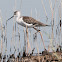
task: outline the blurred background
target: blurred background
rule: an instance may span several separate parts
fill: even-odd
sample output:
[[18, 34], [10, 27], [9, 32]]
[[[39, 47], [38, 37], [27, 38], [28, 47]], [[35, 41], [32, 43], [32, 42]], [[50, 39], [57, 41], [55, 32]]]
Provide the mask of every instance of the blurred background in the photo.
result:
[[[0, 53], [2, 53], [4, 55], [9, 55], [14, 53], [16, 57], [18, 53], [21, 52], [21, 56], [22, 55], [24, 48], [24, 42], [26, 39], [26, 48], [27, 46], [27, 41], [26, 32], [26, 28], [23, 27], [17, 24], [16, 21], [15, 17], [9, 21], [7, 22], [6, 20], [11, 17], [14, 13], [14, 11], [19, 10], [21, 12], [21, 16], [28, 16], [32, 17], [37, 20], [45, 24], [52, 25], [49, 27], [38, 27], [38, 29], [40, 29], [42, 34], [45, 46], [48, 51], [53, 51], [53, 50], [55, 51], [57, 46], [62, 44], [62, 40], [61, 38], [62, 34], [61, 30], [62, 32], [61, 28], [62, 28], [60, 25], [60, 20], [62, 20], [62, 11], [61, 13], [62, 7], [62, 1], [60, 0], [9, 0], [3, 1], [5, 0], [0, 0]], [[41, 52], [44, 50], [44, 46], [40, 35], [39, 33], [35, 34], [36, 32], [34, 29], [30, 28], [28, 30], [29, 41], [29, 45], [28, 50], [29, 48], [28, 52], [31, 53], [33, 49], [34, 48], [35, 48], [34, 53]], [[27, 51], [27, 48], [26, 49]]]

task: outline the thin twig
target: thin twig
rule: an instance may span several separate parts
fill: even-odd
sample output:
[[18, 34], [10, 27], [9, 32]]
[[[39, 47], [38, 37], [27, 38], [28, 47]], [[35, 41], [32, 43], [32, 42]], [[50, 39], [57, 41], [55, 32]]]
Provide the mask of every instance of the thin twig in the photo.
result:
[[41, 0], [45, 13], [47, 19], [48, 21], [47, 13], [44, 5], [43, 0]]
[[24, 31], [24, 47], [26, 53], [26, 39], [25, 32], [25, 28]]
[[[2, 17], [0, 14], [1, 20], [1, 54], [3, 51], [3, 26], [2, 21]], [[1, 14], [1, 11], [0, 13]]]

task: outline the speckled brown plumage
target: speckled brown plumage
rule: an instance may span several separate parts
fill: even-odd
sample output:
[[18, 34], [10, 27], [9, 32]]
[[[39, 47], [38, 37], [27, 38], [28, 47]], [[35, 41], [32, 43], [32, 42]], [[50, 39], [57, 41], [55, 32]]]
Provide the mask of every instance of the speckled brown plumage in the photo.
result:
[[44, 24], [39, 21], [38, 21], [35, 19], [31, 17], [25, 16], [21, 16], [23, 17], [23, 21], [29, 24], [32, 24], [36, 26], [49, 26], [45, 24]]

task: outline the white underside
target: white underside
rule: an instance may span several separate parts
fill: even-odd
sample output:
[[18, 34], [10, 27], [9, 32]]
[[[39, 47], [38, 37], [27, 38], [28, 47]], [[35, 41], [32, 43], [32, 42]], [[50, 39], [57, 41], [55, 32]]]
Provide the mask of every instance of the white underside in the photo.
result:
[[29, 24], [23, 21], [23, 18], [19, 18], [21, 19], [17, 19], [17, 23], [22, 26], [26, 27], [27, 25], [28, 28], [32, 28], [33, 26], [33, 24]]

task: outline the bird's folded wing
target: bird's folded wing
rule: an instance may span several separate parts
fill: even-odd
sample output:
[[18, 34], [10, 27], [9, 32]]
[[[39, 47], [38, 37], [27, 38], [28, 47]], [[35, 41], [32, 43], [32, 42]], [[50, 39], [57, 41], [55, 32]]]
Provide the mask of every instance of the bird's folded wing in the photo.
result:
[[38, 21], [35, 19], [31, 17], [25, 16], [23, 16], [24, 23], [25, 22], [29, 24], [32, 24], [36, 26], [49, 26], [45, 24], [44, 24], [39, 21]]

